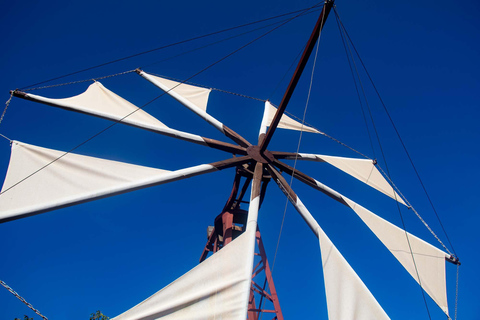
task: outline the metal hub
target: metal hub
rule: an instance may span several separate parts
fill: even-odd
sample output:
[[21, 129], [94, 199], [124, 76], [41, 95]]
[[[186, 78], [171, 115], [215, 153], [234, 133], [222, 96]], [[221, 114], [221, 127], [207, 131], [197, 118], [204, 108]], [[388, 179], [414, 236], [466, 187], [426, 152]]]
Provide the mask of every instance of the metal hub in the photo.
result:
[[274, 161], [274, 156], [267, 150], [266, 150], [262, 153], [260, 152], [260, 148], [257, 144], [257, 146], [251, 146], [246, 149], [247, 150], [247, 154], [253, 159], [258, 162], [266, 164]]

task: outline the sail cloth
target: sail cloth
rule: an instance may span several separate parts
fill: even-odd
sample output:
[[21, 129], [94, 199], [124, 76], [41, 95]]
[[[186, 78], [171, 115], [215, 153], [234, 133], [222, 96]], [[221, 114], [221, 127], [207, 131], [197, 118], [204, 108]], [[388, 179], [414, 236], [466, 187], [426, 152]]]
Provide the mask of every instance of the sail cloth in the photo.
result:
[[99, 82], [95, 82], [90, 85], [86, 91], [76, 96], [60, 99], [52, 99], [30, 94], [26, 94], [28, 99], [44, 103], [53, 106], [92, 115], [111, 120], [117, 121], [122, 120], [122, 122], [132, 125], [152, 130], [159, 128], [167, 128], [167, 126], [149, 114], [123, 98], [119, 96], [105, 87]]
[[148, 320], [152, 319], [179, 320], [212, 320], [216, 319], [231, 320], [245, 320], [248, 302], [248, 295], [250, 288], [252, 261], [249, 257], [254, 253], [251, 244], [251, 239], [255, 234], [255, 230], [251, 228], [206, 260], [172, 283], [134, 307], [111, 320]]
[[255, 236], [257, 228], [257, 220], [260, 195], [254, 196], [252, 187], [252, 195], [248, 213], [247, 228], [244, 233], [197, 266], [164, 288], [134, 307], [111, 320], [151, 320], [155, 319], [172, 320], [245, 320], [247, 316], [247, 311], [251, 282], [255, 244]]
[[165, 79], [160, 77], [149, 74], [139, 69], [136, 70], [139, 75], [167, 93], [186, 107], [195, 113], [210, 124], [223, 133], [226, 134], [225, 128], [222, 122], [221, 122], [206, 112], [208, 97], [211, 90]]
[[389, 318], [383, 309], [360, 278], [334, 245], [305, 206], [297, 196], [296, 202], [292, 201], [293, 205], [317, 236], [319, 240], [321, 252], [324, 277], [327, 302], [328, 316], [330, 320], [367, 320], [376, 319], [381, 320]]
[[397, 259], [410, 274], [421, 286], [445, 313], [448, 317], [448, 307], [446, 291], [445, 261], [446, 253], [396, 226], [378, 216], [347, 198], [343, 197], [345, 201], [356, 213]]
[[326, 162], [381, 192], [402, 204], [406, 205], [402, 198], [395, 192], [393, 188], [382, 175], [375, 166], [372, 160], [368, 159], [348, 158], [344, 157], [330, 156], [315, 154], [311, 154], [299, 153], [299, 159], [303, 159], [317, 161]]
[[148, 74], [151, 78], [155, 79], [157, 84], [161, 84], [164, 91], [173, 96], [178, 95], [182, 97], [190, 102], [202, 110], [206, 112], [208, 100], [211, 89], [196, 86], [167, 79], [161, 77]]
[[383, 319], [390, 319], [383, 309], [378, 303], [371, 293], [355, 272], [321, 228], [318, 231], [321, 252], [327, 302], [329, 320], [343, 320], [347, 319], [358, 320]]
[[[283, 114], [277, 127], [280, 128], [300, 131], [316, 133], [322, 133], [317, 130], [311, 127], [304, 125], [285, 114]], [[277, 111], [277, 110], [269, 101], [265, 101], [265, 106], [264, 113], [262, 121], [261, 130], [266, 130], [265, 128], [269, 126], [272, 122]], [[265, 133], [264, 131], [259, 133]]]
[[[446, 296], [445, 259], [449, 255], [398, 227], [379, 217], [341, 194], [318, 181], [314, 180], [318, 190], [323, 192], [354, 210], [356, 213], [397, 259], [410, 274], [432, 298], [448, 316], [448, 306]], [[306, 220], [313, 230], [315, 225], [311, 222]]]
[[207, 164], [175, 171], [170, 171], [91, 157], [34, 146], [13, 140], [10, 162], [4, 184], [0, 196], [0, 223], [31, 215], [45, 212], [67, 206], [117, 194], [181, 179], [203, 173], [216, 171], [215, 167]]
[[203, 138], [200, 136], [177, 130], [170, 128], [149, 114], [116, 94], [103, 86], [100, 82], [95, 82], [89, 86], [87, 90], [83, 93], [73, 97], [61, 99], [53, 99], [27, 93], [23, 93], [20, 97], [33, 101], [68, 110], [95, 116], [106, 119], [116, 121], [136, 127], [144, 129], [168, 136], [204, 145], [206, 144]]

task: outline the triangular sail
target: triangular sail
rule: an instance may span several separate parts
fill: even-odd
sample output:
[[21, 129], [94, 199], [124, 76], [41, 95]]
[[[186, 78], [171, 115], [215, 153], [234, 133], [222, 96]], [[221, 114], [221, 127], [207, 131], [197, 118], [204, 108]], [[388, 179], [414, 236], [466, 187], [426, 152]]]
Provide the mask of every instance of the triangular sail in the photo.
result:
[[369, 159], [348, 158], [344, 157], [330, 156], [315, 154], [308, 154], [300, 153], [300, 159], [305, 159], [309, 160], [326, 162], [350, 175], [381, 192], [402, 204], [406, 205], [402, 198], [395, 192], [393, 188], [382, 175], [375, 166], [374, 162]]
[[249, 228], [246, 232], [190, 271], [147, 299], [129, 310], [111, 320], [146, 320], [154, 319], [177, 320], [211, 320], [217, 319], [230, 320], [245, 320], [248, 301], [248, 294], [250, 287], [252, 260], [248, 257], [253, 255], [253, 250], [251, 244], [251, 239], [255, 234], [255, 230]]
[[318, 235], [320, 244], [327, 302], [329, 320], [355, 320], [390, 319], [383, 309], [378, 303], [371, 293], [355, 272], [321, 228], [318, 228]]
[[28, 93], [14, 91], [14, 95], [29, 100], [68, 110], [82, 113], [114, 121], [121, 121], [121, 123], [144, 129], [168, 136], [188, 141], [199, 144], [206, 145], [205, 140], [200, 136], [177, 130], [170, 128], [143, 110], [106, 88], [99, 82], [95, 82], [89, 86], [87, 90], [83, 93], [73, 97], [61, 99], [52, 99]]
[[213, 320], [217, 319], [228, 320], [244, 320], [247, 316], [247, 309], [251, 283], [259, 203], [260, 197], [252, 187], [251, 203], [249, 207], [246, 231], [219, 251], [187, 273], [145, 300], [112, 320], [151, 320], [155, 319], [174, 320]]
[[[313, 128], [306, 125], [303, 125], [299, 122], [293, 119], [287, 115], [283, 114], [277, 127], [280, 128], [300, 131], [316, 133], [322, 133], [317, 130]], [[262, 128], [266, 128], [266, 127], [270, 126], [271, 122], [272, 122], [277, 110], [269, 101], [265, 101], [265, 107], [264, 114], [262, 122]]]
[[372, 294], [352, 268], [333, 244], [307, 209], [297, 196], [296, 202], [291, 202], [319, 239], [321, 251], [325, 285], [326, 290], [328, 314], [330, 320], [359, 320], [382, 319], [390, 319]]
[[95, 82], [90, 85], [86, 91], [76, 96], [60, 99], [55, 99], [47, 98], [31, 94], [26, 94], [29, 99], [66, 109], [92, 115], [111, 120], [117, 121], [121, 120], [124, 123], [148, 129], [163, 128], [167, 128], [167, 126], [143, 110], [106, 88], [99, 82]]
[[13, 141], [10, 163], [0, 197], [0, 223], [30, 215], [44, 212], [71, 205], [117, 194], [181, 179], [191, 176], [217, 170], [212, 165], [203, 165], [175, 171], [169, 171], [91, 157], [44, 148]]
[[[325, 193], [338, 201], [354, 210], [357, 214], [367, 225], [412, 276], [432, 298], [440, 307], [448, 316], [448, 306], [446, 296], [445, 262], [445, 258], [449, 256], [444, 252], [379, 217], [341, 194], [313, 178], [317, 189]], [[314, 220], [308, 220], [309, 212], [304, 218], [314, 231], [316, 226]]]
[[206, 112], [208, 100], [211, 89], [196, 86], [167, 79], [149, 74], [150, 77], [156, 80], [156, 83], [163, 85], [162, 89], [171, 95], [177, 94], [190, 102], [202, 110]]
[[202, 118], [218, 130], [225, 134], [230, 135], [224, 130], [228, 129], [221, 122], [206, 112], [208, 97], [211, 90], [165, 79], [160, 77], [149, 74], [139, 69], [136, 69], [138, 74], [165, 92]]
[[445, 313], [448, 315], [448, 306], [446, 292], [445, 261], [446, 253], [383, 219], [347, 198], [343, 197], [345, 201], [367, 225], [411, 275], [422, 287]]

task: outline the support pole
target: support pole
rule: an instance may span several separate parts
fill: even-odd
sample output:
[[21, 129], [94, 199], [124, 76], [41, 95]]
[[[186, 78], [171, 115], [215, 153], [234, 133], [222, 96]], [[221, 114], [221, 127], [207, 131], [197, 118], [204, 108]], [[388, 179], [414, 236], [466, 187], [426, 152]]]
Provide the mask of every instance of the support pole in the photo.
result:
[[261, 135], [259, 143], [261, 152], [265, 151], [274, 133], [290, 99], [302, 74], [321, 31], [325, 23], [329, 13], [334, 3], [334, 0], [326, 0], [323, 8], [318, 19], [314, 29], [309, 39], [299, 62], [281, 102], [267, 132], [264, 136]]

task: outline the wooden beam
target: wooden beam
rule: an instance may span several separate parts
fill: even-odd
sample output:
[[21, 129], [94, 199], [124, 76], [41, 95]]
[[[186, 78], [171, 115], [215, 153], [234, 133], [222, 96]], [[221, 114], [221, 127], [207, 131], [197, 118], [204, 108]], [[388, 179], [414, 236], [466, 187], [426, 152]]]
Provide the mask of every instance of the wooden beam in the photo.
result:
[[329, 13], [334, 3], [334, 0], [326, 0], [326, 1], [315, 26], [305, 48], [301, 58], [293, 75], [286, 91], [266, 134], [260, 136], [259, 140], [260, 150], [261, 152], [265, 151], [279, 123], [281, 118], [301, 76], [315, 45], [321, 30], [322, 30]]

